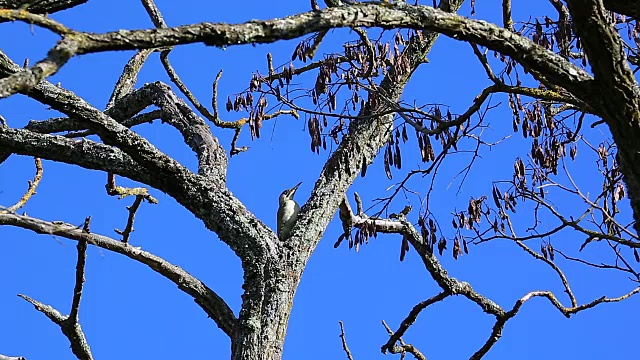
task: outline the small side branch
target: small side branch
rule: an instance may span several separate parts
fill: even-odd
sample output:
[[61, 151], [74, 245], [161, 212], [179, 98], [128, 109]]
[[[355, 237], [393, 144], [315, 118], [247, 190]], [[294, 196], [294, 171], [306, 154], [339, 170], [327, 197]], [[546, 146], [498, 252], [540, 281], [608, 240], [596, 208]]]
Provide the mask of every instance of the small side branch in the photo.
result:
[[159, 201], [149, 194], [147, 189], [142, 187], [128, 188], [117, 186], [115, 180], [115, 176], [113, 173], [109, 173], [106, 188], [107, 194], [113, 196], [118, 196], [120, 200], [126, 197], [131, 196], [141, 197], [147, 201], [152, 204], [157, 204]]
[[161, 13], [154, 2], [151, 0], [142, 0], [142, 3], [156, 28], [166, 28], [167, 26], [165, 21]]
[[40, 182], [42, 178], [43, 172], [42, 163], [40, 158], [35, 158], [36, 173], [32, 181], [29, 181], [28, 185], [28, 189], [25, 193], [19, 200], [17, 203], [7, 208], [0, 211], [0, 213], [10, 213], [14, 212], [23, 207], [32, 196], [36, 193], [36, 189]]
[[570, 299], [572, 306], [575, 307], [577, 306], [577, 300], [569, 284], [568, 280], [564, 274], [558, 266], [552, 261], [541, 255], [535, 252], [525, 245], [522, 241], [516, 240], [516, 244], [532, 256], [537, 259], [544, 262], [552, 268], [557, 273], [561, 280], [566, 292]]
[[73, 31], [62, 24], [52, 19], [45, 15], [41, 15], [29, 12], [24, 9], [18, 9], [14, 10], [8, 9], [0, 9], [0, 22], [9, 21], [21, 21], [25, 23], [36, 25], [51, 31], [62, 36], [73, 33]]
[[467, 282], [460, 281], [452, 277], [450, 277], [430, 249], [427, 242], [410, 222], [406, 218], [405, 213], [401, 212], [395, 215], [396, 219], [368, 218], [351, 213], [350, 217], [354, 227], [361, 229], [366, 228], [369, 234], [382, 233], [391, 233], [402, 234], [405, 239], [409, 242], [418, 253], [422, 260], [426, 268], [432, 277], [445, 293], [452, 295], [462, 295], [480, 306], [484, 312], [498, 316], [503, 315], [504, 311], [499, 305], [475, 291]]
[[389, 349], [389, 351], [395, 346], [396, 342], [400, 341], [402, 337], [408, 329], [415, 321], [420, 312], [427, 307], [435, 303], [443, 300], [452, 294], [444, 291], [418, 304], [412, 309], [408, 315], [402, 322], [399, 328], [396, 332], [391, 332], [389, 328], [388, 330], [390, 333], [390, 337], [387, 343], [383, 345], [381, 349], [382, 353], [386, 353]]
[[87, 2], [89, 0], [58, 0], [36, 1], [23, 0], [21, 1], [9, 0], [11, 1], [1, 1], [3, 8], [12, 9], [25, 9], [34, 14], [51, 14], [77, 6]]
[[[198, 111], [203, 116], [210, 121], [217, 127], [225, 129], [234, 129], [234, 136], [232, 140], [230, 153], [232, 156], [248, 150], [247, 146], [238, 147], [237, 142], [240, 133], [244, 125], [248, 124], [253, 120], [244, 118], [234, 121], [226, 121], [221, 119], [219, 115], [218, 104], [218, 84], [222, 75], [222, 70], [219, 71], [212, 85], [212, 112], [199, 102], [195, 96], [188, 88], [181, 79], [171, 64], [168, 57], [170, 51], [162, 51], [160, 58], [163, 65], [167, 73], [171, 80]], [[293, 116], [297, 119], [299, 116], [295, 110], [279, 110], [272, 114], [262, 114], [260, 120], [266, 120], [274, 118], [278, 116], [288, 114]]]
[[503, 14], [503, 25], [505, 28], [509, 30], [513, 30], [513, 20], [511, 14], [511, 0], [503, 0], [502, 6]]
[[483, 346], [469, 359], [473, 360], [478, 360], [482, 358], [499, 339], [502, 335], [502, 331], [507, 321], [514, 317], [518, 312], [524, 303], [534, 297], [545, 297], [559, 310], [568, 318], [570, 315], [606, 302], [619, 302], [639, 292], [640, 292], [640, 287], [639, 287], [624, 295], [616, 298], [608, 298], [604, 296], [584, 305], [569, 308], [562, 306], [553, 293], [546, 291], [534, 291], [530, 292], [521, 298], [517, 300], [513, 308], [502, 316], [497, 317], [490, 336]]
[[135, 215], [142, 201], [145, 200], [152, 204], [156, 204], [159, 202], [148, 193], [147, 189], [142, 187], [134, 188], [125, 188], [116, 185], [115, 175], [112, 173], [108, 173], [108, 181], [106, 187], [107, 193], [111, 196], [118, 195], [120, 199], [134, 194], [136, 198], [131, 206], [127, 207], [129, 214], [126, 226], [123, 231], [115, 229], [115, 232], [122, 236], [122, 242], [127, 244], [131, 233], [133, 230], [133, 224], [135, 217]]
[[69, 317], [63, 315], [58, 311], [52, 307], [35, 300], [23, 294], [17, 295], [33, 305], [35, 309], [41, 312], [60, 327], [64, 335], [69, 339], [73, 353], [79, 360], [92, 360], [93, 358], [90, 349], [80, 325], [81, 324], [69, 322]]
[[573, 314], [586, 309], [592, 308], [599, 304], [606, 303], [619, 302], [628, 298], [640, 292], [640, 286], [631, 291], [619, 297], [614, 298], [610, 298], [603, 296], [599, 298], [592, 301], [592, 302], [575, 307], [566, 309], [567, 314]]
[[61, 326], [64, 321], [66, 317], [62, 315], [59, 311], [50, 306], [37, 301], [33, 299], [26, 295], [20, 294], [17, 295], [33, 305], [36, 309], [46, 315], [51, 321], [60, 326]]
[[25, 295], [19, 294], [18, 296], [32, 304], [36, 309], [44, 314], [61, 328], [63, 334], [67, 337], [71, 344], [72, 351], [77, 358], [81, 360], [92, 360], [93, 358], [88, 344], [86, 338], [78, 321], [78, 315], [83, 286], [85, 279], [84, 275], [85, 271], [87, 242], [82, 238], [77, 245], [77, 249], [78, 255], [76, 269], [76, 278], [72, 303], [70, 314], [66, 317], [52, 307], [37, 301]]
[[150, 55], [154, 51], [145, 49], [146, 50], [140, 50], [135, 54], [132, 57], [125, 66], [121, 75], [116, 84], [106, 107], [108, 109], [112, 107], [116, 102], [124, 96], [130, 94], [133, 90], [138, 78], [138, 75], [142, 67]]
[[[480, 110], [484, 102], [494, 93], [498, 92], [498, 86], [492, 85], [483, 90], [479, 95], [475, 97], [471, 106], [462, 114], [456, 118], [450, 121], [439, 121], [437, 126], [433, 129], [419, 124], [401, 111], [397, 113], [403, 120], [417, 131], [427, 135], [441, 134], [451, 128], [461, 126], [471, 118], [471, 116]], [[390, 104], [398, 110], [403, 110], [397, 103], [392, 103]]]
[[340, 328], [341, 332], [340, 336], [343, 348], [343, 349], [345, 352], [348, 360], [353, 360], [352, 354], [351, 353], [348, 347], [346, 340], [343, 322], [341, 321], [339, 321]]
[[[69, 316], [70, 321], [77, 323], [78, 321], [78, 316], [79, 308], [85, 277], [84, 275], [85, 273], [86, 255], [87, 243], [85, 240], [80, 240], [77, 245], [77, 249], [78, 255], [76, 269], [76, 278], [73, 297], [72, 305], [71, 310]], [[88, 229], [88, 226], [85, 227]]]
[[130, 235], [133, 230], [133, 224], [135, 217], [135, 215], [141, 203], [144, 198], [143, 196], [138, 195], [135, 200], [133, 204], [127, 208], [129, 212], [128, 220], [124, 232], [117, 229], [115, 230], [118, 234], [122, 235], [122, 242], [126, 244], [128, 242]]
[[[53, 75], [65, 64], [69, 61], [71, 57], [77, 54], [78, 48], [78, 43], [73, 36], [68, 36], [59, 41], [48, 53], [47, 57], [30, 68], [13, 74], [0, 80], [0, 99], [8, 97], [20, 91], [25, 91], [34, 87], [41, 81], [47, 77]], [[0, 10], [0, 19], [2, 19], [4, 12], [9, 10]]]
[[[401, 337], [397, 338], [401, 345], [393, 345], [388, 349], [390, 353], [395, 354], [401, 354], [401, 360], [402, 360], [407, 352], [413, 355], [416, 359], [421, 360], [426, 360], [426, 356], [424, 354], [411, 344], [406, 344]], [[385, 328], [390, 336], [394, 335], [391, 329], [383, 319], [382, 323]]]
[[511, 86], [504, 83], [493, 71], [487, 59], [486, 54], [481, 52], [477, 44], [473, 43], [470, 43], [474, 53], [482, 65], [489, 79], [494, 83], [493, 86], [494, 92], [500, 92], [527, 96], [536, 99], [562, 103], [566, 103], [567, 105], [589, 110], [590, 112], [594, 112], [588, 105], [566, 92], [561, 91], [557, 91], [556, 87], [551, 87], [551, 89], [532, 88], [520, 86]]
[[[123, 125], [129, 128], [142, 124], [147, 123], [151, 124], [155, 120], [161, 119], [166, 116], [162, 110], [155, 110], [148, 112], [139, 114], [132, 117], [128, 119], [121, 121]], [[64, 135], [65, 137], [72, 138], [86, 137], [92, 135], [96, 134], [93, 130], [83, 130], [82, 131], [70, 132]], [[3, 160], [0, 153], [0, 162]]]

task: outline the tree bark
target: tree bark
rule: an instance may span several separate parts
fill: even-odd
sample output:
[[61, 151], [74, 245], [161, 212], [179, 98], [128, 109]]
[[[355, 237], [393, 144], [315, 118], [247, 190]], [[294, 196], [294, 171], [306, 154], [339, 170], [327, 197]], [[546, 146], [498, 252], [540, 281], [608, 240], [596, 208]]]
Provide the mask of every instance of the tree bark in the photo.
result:
[[36, 1], [32, 0], [0, 0], [0, 9], [23, 9], [32, 13], [43, 14], [49, 14], [68, 9], [87, 2], [89, 0], [40, 0]]
[[635, 222], [634, 228], [639, 235], [640, 233], [640, 94], [635, 77], [628, 64], [620, 37], [608, 20], [602, 2], [597, 0], [569, 0], [568, 5], [574, 24], [575, 28], [593, 71], [594, 78], [590, 93], [579, 96], [586, 102], [594, 105], [603, 119], [608, 125], [618, 150], [617, 158], [626, 184]]
[[252, 360], [256, 359], [271, 360], [277, 360], [282, 358], [284, 343], [294, 297], [303, 271], [296, 263], [283, 260], [275, 260], [255, 261], [250, 265], [245, 266], [245, 280], [242, 309], [239, 315], [235, 335], [232, 341], [232, 360]]

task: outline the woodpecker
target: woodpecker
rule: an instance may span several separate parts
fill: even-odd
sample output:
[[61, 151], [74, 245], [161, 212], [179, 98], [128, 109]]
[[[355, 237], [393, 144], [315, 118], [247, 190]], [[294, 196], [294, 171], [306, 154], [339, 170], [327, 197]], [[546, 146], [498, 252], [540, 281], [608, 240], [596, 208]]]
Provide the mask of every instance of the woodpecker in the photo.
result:
[[279, 206], [277, 214], [277, 232], [280, 240], [285, 240], [288, 236], [297, 218], [300, 207], [293, 198], [296, 191], [301, 184], [301, 182], [290, 189], [287, 189], [282, 192], [279, 198]]

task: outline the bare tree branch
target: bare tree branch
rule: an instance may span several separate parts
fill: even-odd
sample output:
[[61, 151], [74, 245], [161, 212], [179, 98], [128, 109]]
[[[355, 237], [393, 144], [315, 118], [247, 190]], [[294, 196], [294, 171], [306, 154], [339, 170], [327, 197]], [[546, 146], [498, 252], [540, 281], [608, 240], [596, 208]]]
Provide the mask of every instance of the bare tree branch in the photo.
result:
[[382, 346], [381, 351], [384, 353], [392, 348], [400, 339], [405, 333], [408, 329], [415, 321], [420, 312], [427, 307], [435, 303], [443, 300], [452, 294], [450, 294], [444, 291], [416, 305], [402, 322], [398, 330], [392, 333], [387, 343]]
[[[50, 234], [64, 237], [72, 240], [83, 241], [96, 246], [119, 253], [148, 266], [153, 270], [173, 282], [183, 291], [193, 297], [195, 302], [204, 310], [229, 337], [233, 338], [236, 319], [231, 309], [217, 294], [202, 282], [179, 267], [155, 255], [102, 235], [90, 234], [70, 224], [51, 222], [16, 214], [0, 214], [0, 225], [10, 225], [28, 229], [40, 234]], [[49, 311], [48, 315], [54, 321], [63, 321], [62, 315], [54, 311]]]
[[[592, 87], [588, 84], [591, 78], [586, 72], [557, 55], [534, 44], [526, 38], [516, 36], [510, 31], [485, 22], [469, 19], [427, 6], [385, 7], [368, 3], [342, 7], [330, 7], [319, 12], [315, 11], [291, 16], [276, 20], [258, 21], [235, 25], [206, 23], [154, 30], [123, 30], [111, 33], [93, 34], [73, 32], [71, 37], [66, 37], [54, 47], [48, 57], [30, 69], [0, 81], [0, 97], [5, 97], [17, 91], [26, 90], [53, 73], [73, 55], [115, 50], [138, 50], [200, 42], [210, 46], [222, 46], [270, 42], [295, 38], [305, 34], [341, 27], [403, 27], [424, 30], [432, 30], [459, 40], [474, 42], [512, 57], [527, 69], [542, 73], [551, 81], [579, 95], [586, 95]], [[0, 17], [31, 22], [45, 26], [47, 18], [40, 19], [35, 15], [27, 16], [16, 11], [10, 11]]]
[[[407, 352], [413, 355], [416, 359], [421, 360], [426, 360], [426, 356], [411, 344], [406, 344], [402, 338], [397, 338], [401, 345], [393, 345], [388, 349], [390, 353], [395, 354], [401, 354], [401, 360], [403, 360], [405, 355]], [[383, 319], [382, 323], [385, 328], [390, 336], [393, 336], [393, 332]]]
[[[78, 323], [78, 315], [83, 286], [85, 279], [84, 273], [85, 275], [86, 254], [87, 244], [86, 240], [82, 239], [77, 242], [77, 251], [78, 255], [76, 269], [76, 277], [71, 310], [68, 317], [68, 321], [74, 323]], [[88, 229], [84, 231], [88, 233]]]
[[77, 358], [81, 360], [92, 360], [93, 358], [90, 349], [80, 325], [76, 322], [71, 321], [69, 317], [63, 315], [58, 311], [52, 307], [35, 300], [25, 295], [19, 294], [18, 296], [30, 303], [39, 311], [46, 315], [49, 319], [60, 327], [62, 331], [69, 340], [71, 344], [72, 351]]
[[23, 9], [36, 14], [50, 14], [70, 8], [86, 3], [88, 0], [40, 0], [36, 1], [32, 0], [0, 0], [0, 9]]
[[566, 292], [570, 299], [572, 307], [576, 307], [578, 304], [574, 294], [570, 287], [568, 279], [566, 277], [559, 267], [550, 260], [540, 255], [532, 250], [528, 247], [521, 241], [515, 240], [516, 244], [517, 244], [528, 253], [535, 258], [544, 262], [548, 265], [557, 273], [561, 280]]
[[344, 328], [344, 325], [342, 321], [339, 321], [340, 329], [341, 331], [340, 336], [343, 348], [346, 354], [348, 360], [353, 360], [353, 357], [348, 347], [346, 340]]
[[135, 217], [135, 215], [144, 197], [138, 194], [135, 199], [133, 204], [127, 208], [129, 212], [127, 223], [123, 231], [115, 230], [118, 234], [122, 235], [122, 242], [126, 244], [128, 242], [130, 235], [133, 231], [133, 224]]
[[[387, 343], [382, 346], [382, 352], [388, 350], [394, 353], [402, 351], [403, 347], [394, 347], [395, 342], [399, 340], [423, 309], [451, 295], [462, 295], [482, 308], [484, 312], [492, 315], [497, 319], [488, 341], [470, 358], [479, 360], [498, 340], [506, 322], [517, 314], [523, 304], [532, 297], [545, 297], [566, 317], [578, 312], [606, 302], [618, 302], [640, 292], [640, 286], [630, 292], [617, 298], [602, 297], [585, 304], [579, 306], [569, 287], [568, 281], [555, 265], [551, 266], [558, 272], [569, 295], [572, 305], [568, 307], [563, 306], [553, 293], [549, 291], [532, 291], [517, 301], [512, 310], [506, 311], [496, 303], [473, 290], [469, 284], [448, 276], [424, 239], [411, 223], [407, 221], [404, 213], [392, 215], [398, 220], [386, 219], [372, 219], [350, 213], [350, 217], [342, 214], [341, 218], [344, 222], [347, 218], [354, 228], [369, 228], [372, 235], [376, 232], [401, 234], [416, 250], [432, 277], [444, 291], [417, 305], [413, 309], [395, 333], [390, 332], [391, 337]], [[542, 257], [534, 253], [520, 242], [517, 243], [535, 257], [542, 259]], [[341, 207], [342, 212], [351, 212], [350, 207], [343, 203]]]
[[36, 173], [34, 177], [33, 181], [29, 181], [29, 185], [28, 189], [23, 196], [19, 199], [17, 203], [3, 210], [0, 210], [0, 213], [9, 213], [14, 212], [23, 207], [27, 202], [35, 193], [38, 186], [42, 178], [43, 172], [42, 163], [39, 158], [35, 158]]
[[[81, 327], [78, 321], [78, 316], [79, 306], [83, 288], [86, 258], [86, 252], [87, 244], [86, 239], [79, 239], [77, 246], [78, 257], [77, 258], [75, 286], [70, 314], [66, 317], [52, 307], [39, 302], [25, 295], [17, 295], [29, 302], [39, 311], [45, 314], [51, 320], [60, 327], [63, 333], [70, 342], [72, 351], [77, 358], [81, 360], [92, 360], [93, 358], [91, 351]], [[86, 227], [88, 232], [88, 224]]]

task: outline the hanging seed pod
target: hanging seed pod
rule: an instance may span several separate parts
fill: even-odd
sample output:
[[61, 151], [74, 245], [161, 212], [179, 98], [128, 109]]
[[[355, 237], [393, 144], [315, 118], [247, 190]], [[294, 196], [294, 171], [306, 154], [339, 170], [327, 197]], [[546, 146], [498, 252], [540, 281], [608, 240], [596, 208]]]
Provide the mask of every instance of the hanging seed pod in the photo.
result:
[[408, 239], [406, 235], [404, 235], [402, 240], [401, 244], [400, 261], [402, 262], [404, 259], [406, 254], [409, 250], [409, 246]]
[[457, 236], [454, 240], [453, 253], [453, 258], [457, 260], [459, 255], [463, 254], [462, 253], [459, 239]]
[[438, 248], [439, 254], [441, 257], [444, 251], [447, 247], [447, 242], [445, 238], [443, 237], [441, 237], [438, 243]]
[[233, 107], [234, 111], [236, 111], [236, 112], [241, 110], [242, 103], [242, 99], [244, 99], [239, 95], [235, 97]]
[[255, 132], [256, 138], [260, 138], [260, 130], [262, 126], [262, 114], [258, 113], [255, 118], [254, 121]]
[[361, 177], [365, 177], [368, 165], [365, 157], [363, 156], [362, 162], [361, 173]]
[[400, 148], [398, 142], [396, 141], [395, 147], [394, 162], [397, 169], [401, 169], [402, 165], [402, 162]]
[[302, 43], [299, 43], [296, 47], [291, 57], [291, 61], [294, 61], [295, 59], [300, 57], [301, 49], [301, 47]]
[[524, 179], [525, 175], [525, 165], [519, 156], [514, 164], [514, 176], [519, 179]]
[[392, 175], [390, 169], [391, 156], [390, 155], [389, 147], [387, 147], [385, 148], [383, 164], [384, 164], [385, 173], [388, 178], [388, 179], [392, 179]]
[[425, 136], [426, 141], [427, 141], [425, 149], [427, 157], [426, 155], [427, 160], [425, 161], [428, 162], [434, 160], [435, 160], [435, 154], [432, 146], [429, 140], [428, 136]]
[[233, 109], [233, 103], [231, 101], [230, 97], [227, 98], [226, 107], [226, 111], [229, 112]]
[[493, 184], [492, 193], [494, 202], [497, 208], [501, 209], [502, 207], [500, 203], [500, 192], [498, 188], [494, 185]]
[[311, 151], [314, 152], [316, 151], [315, 137], [318, 130], [316, 127], [315, 117], [310, 117], [307, 124], [309, 134], [311, 138]]

